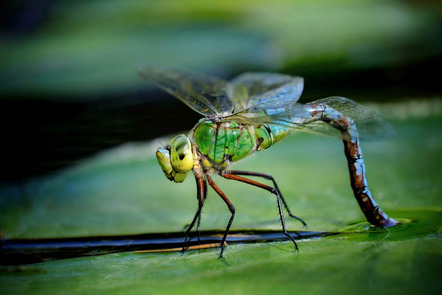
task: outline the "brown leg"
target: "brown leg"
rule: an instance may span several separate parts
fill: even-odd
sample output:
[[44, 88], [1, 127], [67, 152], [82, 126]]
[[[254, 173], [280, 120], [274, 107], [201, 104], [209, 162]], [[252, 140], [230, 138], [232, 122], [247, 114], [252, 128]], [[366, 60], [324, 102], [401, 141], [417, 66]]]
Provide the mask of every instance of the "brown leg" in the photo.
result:
[[219, 257], [219, 258], [223, 258], [223, 254], [225, 241], [229, 230], [234, 219], [235, 213], [235, 209], [232, 203], [228, 198], [219, 188], [213, 181], [210, 176], [206, 176], [209, 184], [219, 195], [224, 201], [227, 205], [231, 213], [231, 217], [230, 218], [223, 237], [221, 243], [221, 251]]
[[181, 249], [182, 254], [185, 251], [186, 247], [186, 242], [187, 244], [189, 234], [193, 227], [196, 221], [198, 221], [197, 224], [197, 228], [198, 240], [200, 240], [200, 236], [199, 232], [200, 226], [201, 211], [204, 204], [206, 193], [206, 183], [201, 174], [197, 173], [194, 173], [197, 186], [197, 187], [198, 209], [192, 221], [188, 227], [185, 233], [185, 237], [182, 250]]
[[237, 175], [234, 174], [236, 173], [231, 173], [231, 171], [223, 171], [219, 173], [223, 177], [227, 179], [230, 179], [238, 181], [252, 185], [266, 190], [276, 195], [280, 218], [281, 224], [283, 231], [283, 232], [294, 244], [297, 251], [299, 250], [296, 242], [292, 236], [287, 232], [285, 225], [284, 217], [282, 209], [281, 200], [281, 196], [278, 189], [271, 187], [266, 185], [244, 177]]
[[308, 225], [300, 218], [292, 214], [290, 210], [277, 185], [277, 184], [272, 175], [263, 173], [254, 172], [246, 171], [230, 170], [229, 173], [231, 174], [252, 176], [261, 177], [265, 179], [270, 180], [272, 181], [275, 189], [278, 190], [281, 200], [286, 210], [290, 217], [294, 218], [301, 222], [304, 226]]

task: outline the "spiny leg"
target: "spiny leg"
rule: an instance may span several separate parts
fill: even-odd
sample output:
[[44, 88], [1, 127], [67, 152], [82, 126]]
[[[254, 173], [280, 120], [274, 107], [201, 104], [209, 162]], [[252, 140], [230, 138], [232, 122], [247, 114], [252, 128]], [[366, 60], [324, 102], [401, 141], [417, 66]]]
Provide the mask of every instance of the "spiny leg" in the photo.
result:
[[[201, 244], [200, 230], [201, 218], [201, 210], [199, 210], [199, 214], [197, 219], [196, 234], [197, 232], [198, 243]], [[203, 204], [199, 204], [198, 206], [202, 208]], [[201, 202], [200, 200], [199, 203]]]
[[209, 184], [219, 195], [224, 201], [227, 205], [231, 213], [231, 217], [230, 218], [223, 237], [221, 243], [221, 251], [219, 257], [219, 258], [223, 258], [223, 254], [225, 241], [230, 228], [232, 223], [234, 219], [236, 209], [235, 208], [232, 203], [228, 198], [219, 188], [213, 181], [210, 176], [206, 176]]
[[285, 222], [282, 207], [281, 200], [281, 196], [279, 190], [275, 188], [266, 185], [247, 178], [237, 175], [236, 175], [230, 171], [221, 171], [220, 174], [224, 178], [238, 181], [252, 185], [266, 190], [276, 195], [281, 224], [283, 232], [294, 244], [297, 252], [299, 249], [295, 240], [287, 231], [285, 226]]
[[200, 240], [200, 235], [199, 231], [200, 227], [201, 211], [204, 204], [206, 192], [207, 192], [207, 185], [201, 174], [197, 173], [194, 173], [197, 186], [197, 187], [198, 209], [192, 221], [188, 227], [185, 233], [185, 237], [183, 245], [181, 252], [184, 253], [188, 239], [189, 234], [193, 227], [196, 221], [198, 221], [197, 224], [197, 232], [199, 242]]
[[265, 179], [270, 180], [272, 181], [275, 189], [278, 190], [281, 200], [289, 216], [299, 221], [304, 225], [302, 226], [307, 226], [307, 224], [300, 218], [291, 213], [291, 212], [280, 190], [277, 185], [277, 184], [272, 175], [263, 173], [254, 172], [248, 171], [230, 170], [229, 172], [230, 174], [239, 175], [245, 175], [252, 176], [261, 177]]
[[[198, 202], [204, 202], [207, 197], [207, 183], [204, 179], [203, 182], [203, 186], [202, 188], [204, 193], [202, 196], [202, 198], [198, 197], [201, 193], [200, 192], [201, 189], [197, 179], [197, 194]], [[201, 243], [200, 234], [201, 215], [201, 210], [197, 220], [197, 226], [196, 230], [199, 244]], [[202, 204], [198, 204], [202, 206], [204, 205]]]
[[308, 118], [305, 122], [310, 123], [316, 121], [323, 121], [341, 132], [344, 145], [344, 150], [348, 163], [351, 185], [356, 199], [367, 220], [373, 225], [383, 227], [389, 227], [397, 224], [396, 220], [390, 217], [381, 210], [374, 199], [368, 186], [365, 171], [365, 165], [363, 160], [362, 151], [360, 147], [358, 135], [355, 123], [351, 118], [345, 116], [336, 110], [326, 104], [318, 102], [313, 102], [305, 106], [308, 113]]

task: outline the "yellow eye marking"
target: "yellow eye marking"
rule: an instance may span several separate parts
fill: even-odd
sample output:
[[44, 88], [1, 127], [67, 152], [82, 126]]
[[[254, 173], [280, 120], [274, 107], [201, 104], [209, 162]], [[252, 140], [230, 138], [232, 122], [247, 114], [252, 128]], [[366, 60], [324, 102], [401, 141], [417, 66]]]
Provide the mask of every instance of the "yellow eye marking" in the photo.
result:
[[183, 135], [179, 135], [173, 139], [170, 143], [171, 148], [170, 152], [171, 156], [171, 163], [174, 170], [180, 173], [186, 173], [190, 171], [193, 167], [194, 162], [193, 157], [191, 150], [191, 143], [188, 137]]

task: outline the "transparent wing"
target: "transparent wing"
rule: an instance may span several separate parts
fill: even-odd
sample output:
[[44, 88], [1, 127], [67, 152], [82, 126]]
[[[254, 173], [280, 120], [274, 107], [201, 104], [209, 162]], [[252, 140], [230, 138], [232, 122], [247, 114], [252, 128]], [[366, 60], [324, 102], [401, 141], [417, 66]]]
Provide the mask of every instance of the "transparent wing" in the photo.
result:
[[214, 115], [227, 115], [231, 114], [233, 110], [232, 95], [232, 90], [230, 84], [226, 81], [211, 76], [188, 71], [178, 70], [160, 66], [144, 65], [139, 68], [139, 75], [147, 81], [159, 87], [179, 99], [197, 112], [205, 116]]
[[340, 137], [340, 133], [334, 128], [325, 122], [316, 120], [312, 120], [310, 114], [307, 110], [306, 106], [310, 104], [325, 104], [335, 109], [344, 115], [353, 119], [356, 124], [360, 138], [365, 139], [376, 139], [390, 137], [395, 133], [393, 127], [384, 119], [374, 111], [351, 100], [343, 97], [330, 97], [318, 100], [305, 105], [298, 103], [282, 105], [278, 107], [269, 108], [264, 108], [252, 112], [246, 111], [227, 117], [245, 124], [266, 124], [277, 125], [302, 131]]
[[233, 101], [235, 109], [235, 113], [247, 111], [248, 112], [258, 112], [270, 108], [275, 108], [286, 107], [294, 104], [298, 100], [302, 93], [303, 89], [303, 78], [299, 77], [273, 73], [244, 73], [230, 81], [233, 89]]
[[[396, 133], [392, 125], [376, 112], [368, 107], [364, 106], [344, 97], [334, 96], [317, 100], [310, 103], [323, 103], [335, 109], [347, 117], [352, 118], [356, 125], [360, 138], [366, 140], [373, 140], [394, 137]], [[307, 127], [317, 132], [328, 134], [333, 134], [335, 131], [333, 127], [323, 122], [316, 121], [306, 125]]]

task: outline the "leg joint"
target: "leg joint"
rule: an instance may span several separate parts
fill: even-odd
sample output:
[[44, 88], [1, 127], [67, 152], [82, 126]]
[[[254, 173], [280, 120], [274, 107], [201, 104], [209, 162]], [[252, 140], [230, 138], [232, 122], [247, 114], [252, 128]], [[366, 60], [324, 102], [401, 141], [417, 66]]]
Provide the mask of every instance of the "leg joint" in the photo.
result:
[[275, 188], [272, 187], [270, 190], [271, 193], [277, 195], [279, 195], [279, 190]]

